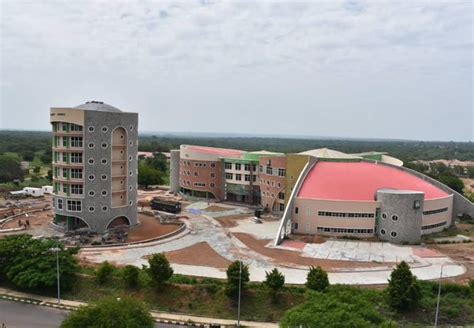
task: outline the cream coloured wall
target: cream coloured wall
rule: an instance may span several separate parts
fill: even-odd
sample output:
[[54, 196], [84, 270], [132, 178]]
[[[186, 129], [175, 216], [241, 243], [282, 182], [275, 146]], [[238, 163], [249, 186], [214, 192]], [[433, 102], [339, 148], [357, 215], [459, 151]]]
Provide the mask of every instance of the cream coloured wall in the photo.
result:
[[[367, 229], [375, 229], [375, 215], [378, 204], [376, 201], [365, 202], [345, 201], [336, 201], [296, 198], [292, 218], [292, 223], [298, 223], [298, 229], [293, 231], [294, 233], [313, 234], [317, 234], [317, 227], [342, 228]], [[336, 217], [318, 216], [319, 211], [354, 213], [374, 213], [374, 218], [348, 218]], [[354, 234], [358, 236], [367, 236], [364, 234]], [[298, 214], [296, 214], [296, 208], [298, 208]], [[346, 235], [349, 233], [342, 233], [341, 234]]]
[[51, 108], [50, 111], [50, 122], [65, 122], [77, 124], [83, 126], [84, 126], [84, 112], [82, 109], [66, 108]]
[[435, 210], [448, 207], [448, 210], [444, 212], [422, 216], [422, 226], [430, 225], [446, 221], [448, 225], [439, 227], [432, 229], [422, 230], [422, 234], [426, 234], [435, 232], [440, 231], [451, 224], [452, 220], [453, 195], [449, 195], [448, 197], [439, 199], [425, 200], [423, 206], [423, 211]]

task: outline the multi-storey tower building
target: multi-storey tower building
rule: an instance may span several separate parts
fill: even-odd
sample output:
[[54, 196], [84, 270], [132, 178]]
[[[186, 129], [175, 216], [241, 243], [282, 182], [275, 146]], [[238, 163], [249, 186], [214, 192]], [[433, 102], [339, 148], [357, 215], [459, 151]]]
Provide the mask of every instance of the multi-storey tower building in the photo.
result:
[[56, 223], [64, 225], [68, 231], [87, 226], [93, 232], [101, 233], [112, 227], [123, 224], [131, 225], [137, 224], [137, 207], [136, 203], [137, 187], [137, 180], [138, 114], [123, 112], [116, 108], [98, 101], [93, 101], [71, 108], [50, 108], [50, 119], [53, 131], [53, 183], [54, 189], [53, 204]]

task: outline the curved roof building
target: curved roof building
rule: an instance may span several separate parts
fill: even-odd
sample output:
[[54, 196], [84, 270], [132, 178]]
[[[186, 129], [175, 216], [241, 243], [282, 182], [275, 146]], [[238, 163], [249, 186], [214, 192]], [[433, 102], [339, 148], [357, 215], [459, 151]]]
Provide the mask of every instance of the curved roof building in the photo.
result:
[[172, 190], [186, 195], [261, 205], [266, 211], [283, 216], [275, 243], [279, 244], [288, 234], [318, 234], [332, 236], [374, 237], [396, 243], [418, 243], [422, 235], [441, 231], [451, 225], [455, 216], [466, 212], [474, 217], [474, 205], [461, 195], [439, 182], [421, 174], [403, 167], [403, 162], [382, 152], [369, 152], [349, 154], [326, 148], [309, 150], [296, 154], [286, 154], [263, 151], [246, 152], [241, 150], [182, 145], [179, 151], [173, 151], [171, 178]]

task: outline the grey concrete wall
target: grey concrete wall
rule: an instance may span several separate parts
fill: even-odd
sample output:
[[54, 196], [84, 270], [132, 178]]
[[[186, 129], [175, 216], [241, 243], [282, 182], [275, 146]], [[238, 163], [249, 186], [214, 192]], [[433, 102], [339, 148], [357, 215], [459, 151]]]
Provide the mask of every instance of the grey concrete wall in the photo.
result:
[[[421, 237], [422, 215], [423, 209], [424, 193], [420, 192], [408, 192], [393, 190], [379, 190], [377, 193], [377, 200], [380, 201], [380, 213], [377, 224], [377, 235], [382, 240], [397, 243], [409, 243], [414, 244], [420, 242]], [[420, 208], [414, 208], [415, 201], [420, 202]], [[395, 215], [399, 218], [396, 221], [391, 218]], [[391, 235], [393, 231], [397, 236]]]
[[[379, 162], [379, 164], [386, 165], [390, 166], [403, 171], [407, 172], [420, 178], [436, 186], [447, 193], [453, 195], [453, 203], [452, 218], [456, 218], [458, 214], [467, 214], [474, 218], [474, 203], [470, 202], [469, 200], [459, 193], [440, 182], [419, 172], [410, 169], [402, 166], [401, 167]], [[450, 224], [454, 223], [454, 219], [452, 219]]]
[[170, 153], [170, 191], [176, 193], [179, 191], [179, 185], [180, 163], [180, 150], [171, 150]]
[[[115, 113], [86, 110], [83, 131], [84, 135], [83, 144], [83, 163], [84, 193], [82, 198], [62, 197], [64, 203], [63, 210], [55, 209], [56, 214], [78, 217], [87, 223], [92, 231], [100, 233], [104, 232], [111, 221], [117, 217], [124, 216], [128, 218], [131, 225], [137, 225], [137, 180], [138, 170], [137, 161], [138, 139], [138, 113]], [[123, 127], [127, 133], [127, 205], [120, 207], [112, 208], [111, 184], [112, 132], [117, 127]], [[67, 199], [82, 199], [82, 212], [67, 212]], [[95, 179], [90, 182], [89, 175], [94, 175]], [[93, 126], [95, 131], [89, 132], [89, 126]], [[106, 143], [108, 148], [101, 148], [102, 143]], [[95, 145], [92, 149], [88, 147], [91, 142]], [[103, 174], [107, 176], [106, 180], [100, 179]], [[94, 159], [94, 164], [89, 164], [90, 158]], [[102, 159], [106, 159], [108, 164], [102, 164]], [[107, 195], [103, 196], [101, 191], [107, 191]], [[94, 197], [89, 194], [91, 190], [95, 193]], [[103, 132], [101, 127], [106, 127], [107, 131]], [[108, 210], [103, 210], [104, 205]], [[94, 207], [94, 211], [89, 210]]]

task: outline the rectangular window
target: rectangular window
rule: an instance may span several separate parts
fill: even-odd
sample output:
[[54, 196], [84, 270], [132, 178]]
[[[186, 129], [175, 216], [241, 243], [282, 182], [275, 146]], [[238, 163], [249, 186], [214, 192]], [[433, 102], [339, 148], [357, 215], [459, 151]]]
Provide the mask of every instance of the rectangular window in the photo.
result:
[[282, 177], [285, 177], [286, 175], [286, 169], [280, 168], [278, 170], [278, 175]]
[[82, 163], [82, 153], [71, 153], [71, 163]]
[[225, 177], [227, 180], [232, 180], [233, 178], [233, 174], [231, 173], [227, 173], [226, 172]]
[[240, 163], [236, 163], [235, 166], [235, 170], [241, 170], [241, 164]]
[[252, 175], [252, 178], [253, 182], [256, 182], [257, 176], [256, 175]]
[[79, 184], [71, 184], [71, 194], [78, 195], [82, 195], [83, 193], [83, 185]]
[[284, 204], [279, 204], [279, 208], [280, 212], [283, 212], [285, 207]]
[[194, 185], [196, 187], [204, 187], [207, 185], [205, 183], [197, 182], [195, 182]]
[[80, 131], [78, 132], [82, 131], [82, 127], [81, 125], [73, 124], [71, 122], [70, 127], [70, 131]]
[[226, 162], [225, 165], [224, 164], [226, 170], [231, 170], [232, 168], [232, 163]]
[[241, 181], [241, 179], [242, 175], [240, 174], [236, 174], [236, 179], [237, 181]]
[[250, 171], [251, 169], [251, 165], [249, 164], [244, 164], [244, 170], [246, 171]]
[[62, 162], [66, 163], [67, 161], [67, 153], [62, 153]]
[[284, 192], [279, 192], [278, 197], [280, 200], [284, 200], [285, 199], [285, 195]]
[[62, 145], [63, 147], [67, 147], [68, 145], [68, 137], [64, 137], [63, 135], [62, 140]]
[[256, 164], [252, 164], [252, 171], [256, 172], [254, 171], [256, 171], [256, 167], [257, 165]]
[[261, 165], [259, 165], [259, 172], [262, 173], [263, 173], [263, 166]]
[[250, 181], [251, 180], [251, 176], [247, 174], [246, 173], [244, 179], [245, 177], [245, 181]]
[[61, 199], [57, 199], [57, 209], [63, 210], [61, 209], [63, 209], [63, 200]]
[[273, 174], [273, 168], [271, 166], [267, 166], [266, 169], [266, 174], [271, 175]]
[[68, 173], [67, 170], [69, 169], [65, 168], [62, 168], [62, 176], [63, 178], [67, 178], [68, 177]]
[[67, 211], [74, 212], [81, 212], [82, 210], [82, 202], [79, 200], [67, 200]]
[[215, 178], [215, 173], [213, 172], [211, 172], [210, 175], [211, 178]]
[[295, 214], [298, 214], [299, 210], [299, 208], [297, 207], [295, 207]]
[[83, 174], [82, 169], [73, 169], [75, 168], [71, 169], [71, 178], [74, 179], [81, 179], [83, 178]]
[[71, 147], [82, 148], [83, 146], [83, 141], [82, 137], [71, 137]]

